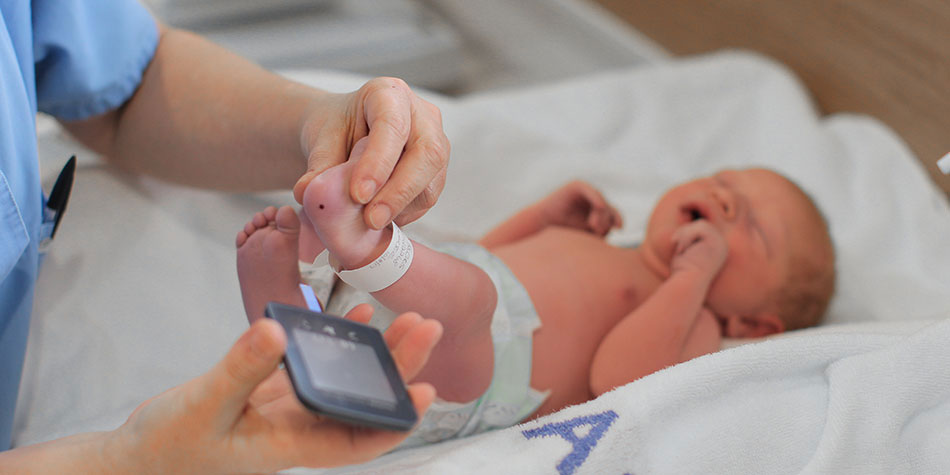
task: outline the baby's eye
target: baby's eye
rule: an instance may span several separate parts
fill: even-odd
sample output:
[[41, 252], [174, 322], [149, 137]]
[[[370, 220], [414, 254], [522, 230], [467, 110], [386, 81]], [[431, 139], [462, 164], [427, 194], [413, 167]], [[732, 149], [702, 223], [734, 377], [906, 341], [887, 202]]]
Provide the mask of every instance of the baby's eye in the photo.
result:
[[696, 209], [691, 209], [690, 212], [690, 216], [692, 221], [696, 221], [702, 219], [703, 219], [703, 215]]

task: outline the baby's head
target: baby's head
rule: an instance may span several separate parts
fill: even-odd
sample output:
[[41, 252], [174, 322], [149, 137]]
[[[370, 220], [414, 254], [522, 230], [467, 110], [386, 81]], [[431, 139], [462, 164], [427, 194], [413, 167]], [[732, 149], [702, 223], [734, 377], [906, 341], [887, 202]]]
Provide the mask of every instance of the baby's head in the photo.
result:
[[662, 274], [668, 275], [675, 247], [671, 237], [676, 228], [696, 219], [706, 219], [724, 235], [728, 248], [728, 256], [707, 295], [706, 304], [716, 315], [722, 325], [724, 335], [730, 337], [754, 337], [812, 326], [818, 323], [826, 310], [835, 286], [834, 250], [826, 221], [812, 200], [800, 187], [781, 175], [766, 169], [723, 170], [725, 171], [676, 186], [666, 192], [656, 205], [649, 220], [643, 250], [648, 261]]

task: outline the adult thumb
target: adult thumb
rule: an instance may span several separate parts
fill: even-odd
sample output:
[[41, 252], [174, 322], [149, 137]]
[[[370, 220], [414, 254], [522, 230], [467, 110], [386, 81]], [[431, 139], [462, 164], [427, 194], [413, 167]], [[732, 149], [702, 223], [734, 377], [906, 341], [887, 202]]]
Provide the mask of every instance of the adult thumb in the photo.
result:
[[316, 142], [312, 146], [308, 154], [307, 171], [298, 179], [293, 188], [293, 194], [296, 201], [302, 204], [304, 192], [312, 180], [326, 169], [344, 162], [348, 158], [347, 141], [346, 137], [339, 134], [335, 129], [331, 129], [332, 133], [326, 132], [326, 128], [318, 133]]
[[286, 347], [286, 336], [280, 324], [272, 319], [261, 319], [256, 322], [242, 335], [225, 356], [205, 377], [204, 393], [207, 415], [213, 417], [216, 425], [221, 424], [220, 428], [225, 429], [231, 427], [236, 419], [243, 411], [251, 394], [257, 386], [273, 373], [280, 363]]

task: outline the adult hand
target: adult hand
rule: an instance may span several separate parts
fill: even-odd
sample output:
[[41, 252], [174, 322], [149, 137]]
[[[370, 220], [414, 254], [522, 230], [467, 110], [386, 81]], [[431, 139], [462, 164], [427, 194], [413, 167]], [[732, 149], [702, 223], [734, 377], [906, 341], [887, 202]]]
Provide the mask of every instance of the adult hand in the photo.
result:
[[369, 137], [363, 158], [355, 169], [350, 183], [351, 197], [364, 205], [364, 221], [375, 230], [385, 227], [395, 215], [397, 224], [405, 224], [419, 218], [435, 204], [444, 186], [451, 145], [443, 132], [441, 113], [436, 106], [420, 98], [402, 80], [391, 78], [375, 78], [356, 91], [348, 94], [326, 94], [315, 99], [303, 123], [300, 142], [308, 159], [308, 170], [294, 186], [294, 196], [300, 203], [305, 188], [317, 174], [348, 159], [354, 144], [363, 137]]
[[[285, 371], [277, 369], [285, 350], [286, 334], [276, 321], [261, 318], [240, 338], [220, 363], [207, 373], [143, 403], [113, 435], [113, 454], [125, 454], [116, 465], [133, 473], [154, 472], [170, 473], [269, 472], [296, 466], [327, 467], [367, 461], [393, 448], [410, 434], [351, 426], [319, 416], [305, 409], [296, 398]], [[397, 318], [384, 335], [404, 379], [411, 380], [424, 365], [442, 330], [439, 322], [424, 319], [416, 313], [406, 313]], [[425, 382], [409, 385], [409, 393], [421, 417], [435, 397], [434, 389]], [[371, 306], [361, 305], [348, 314], [347, 318], [367, 323], [372, 313]]]

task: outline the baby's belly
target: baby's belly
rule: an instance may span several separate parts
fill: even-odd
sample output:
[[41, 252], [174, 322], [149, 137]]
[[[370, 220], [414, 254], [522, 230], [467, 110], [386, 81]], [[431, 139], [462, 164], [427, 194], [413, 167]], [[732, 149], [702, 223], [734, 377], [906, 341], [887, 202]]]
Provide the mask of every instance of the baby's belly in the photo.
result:
[[601, 239], [589, 234], [561, 228], [550, 228], [524, 240], [493, 251], [505, 262], [528, 291], [542, 322], [533, 339], [532, 387], [539, 390], [551, 390], [551, 395], [537, 413], [541, 415], [589, 399], [589, 375], [591, 362], [600, 342], [613, 325], [639, 303], [631, 276], [633, 266], [623, 265], [624, 259], [629, 258], [630, 251], [609, 246]]

